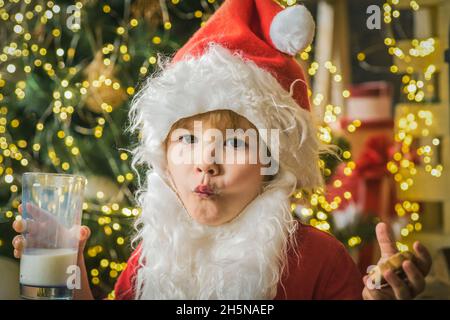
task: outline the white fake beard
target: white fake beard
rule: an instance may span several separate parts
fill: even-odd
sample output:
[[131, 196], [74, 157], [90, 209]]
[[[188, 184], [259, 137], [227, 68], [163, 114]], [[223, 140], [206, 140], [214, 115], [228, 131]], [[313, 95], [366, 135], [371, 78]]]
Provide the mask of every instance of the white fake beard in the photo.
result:
[[139, 261], [140, 266], [135, 283], [136, 299], [273, 299], [277, 292], [277, 287], [286, 263], [287, 249], [297, 225], [291, 214], [288, 188], [276, 188], [268, 189], [252, 201], [239, 216], [224, 225], [213, 227], [200, 224], [190, 217], [175, 192], [155, 173], [149, 173], [147, 184], [150, 190], [141, 194], [142, 213], [136, 222], [140, 229], [133, 242], [141, 242], [142, 249]]

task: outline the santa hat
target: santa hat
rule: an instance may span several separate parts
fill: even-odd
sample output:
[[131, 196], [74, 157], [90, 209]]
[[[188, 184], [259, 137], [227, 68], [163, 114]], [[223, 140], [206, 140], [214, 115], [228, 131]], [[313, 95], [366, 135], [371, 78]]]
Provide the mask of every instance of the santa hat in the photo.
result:
[[[140, 128], [142, 135], [142, 144], [134, 150], [134, 164], [146, 163], [164, 178], [166, 161], [163, 143], [173, 124], [180, 119], [211, 111], [229, 109], [246, 118], [259, 129], [280, 129], [279, 146], [279, 166], [281, 170], [296, 178], [298, 188], [314, 188], [322, 185], [322, 178], [318, 165], [319, 143], [310, 108], [307, 85], [302, 69], [293, 56], [304, 49], [311, 43], [314, 33], [314, 22], [308, 10], [300, 4], [284, 9], [272, 0], [226, 0], [202, 28], [197, 31], [192, 37], [158, 73], [149, 78], [134, 100], [130, 112], [132, 132]], [[269, 145], [268, 138], [260, 135], [264, 142]]]
[[261, 68], [269, 72], [275, 77], [285, 90], [289, 92], [292, 85], [299, 81], [293, 88], [293, 96], [299, 106], [309, 110], [310, 106], [305, 78], [301, 67], [292, 57], [310, 45], [313, 39], [315, 27], [314, 21], [308, 10], [302, 5], [296, 5], [284, 9], [273, 0], [227, 0], [198, 32], [178, 51], [173, 60], [174, 64], [187, 56], [197, 57], [204, 54], [211, 42], [219, 44], [234, 52], [240, 52], [243, 58], [253, 61]]

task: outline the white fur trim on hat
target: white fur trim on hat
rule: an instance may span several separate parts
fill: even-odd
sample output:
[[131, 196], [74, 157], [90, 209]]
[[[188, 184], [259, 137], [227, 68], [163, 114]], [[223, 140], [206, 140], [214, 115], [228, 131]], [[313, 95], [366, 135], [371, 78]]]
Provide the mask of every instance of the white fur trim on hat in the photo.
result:
[[270, 36], [273, 43], [278, 50], [285, 53], [293, 56], [299, 52], [302, 51], [312, 43], [315, 30], [315, 25], [314, 20], [307, 8], [302, 5], [296, 5], [287, 8], [277, 14], [272, 21], [270, 28]]

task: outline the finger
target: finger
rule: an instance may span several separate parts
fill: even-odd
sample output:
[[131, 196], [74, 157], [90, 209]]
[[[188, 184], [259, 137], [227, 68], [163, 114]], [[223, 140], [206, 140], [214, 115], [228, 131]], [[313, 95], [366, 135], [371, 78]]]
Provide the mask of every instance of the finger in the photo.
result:
[[372, 277], [368, 275], [365, 275], [363, 278], [363, 282], [366, 288], [370, 290], [374, 290], [380, 288], [378, 287], [377, 286], [377, 280]]
[[23, 230], [22, 233], [25, 233], [30, 235], [34, 237], [38, 236], [40, 238], [44, 237], [48, 235], [48, 226], [45, 224], [43, 224], [32, 219], [26, 218], [28, 219], [24, 219], [20, 220], [22, 222], [22, 226]]
[[85, 241], [90, 237], [91, 233], [90, 228], [86, 226], [82, 226], [80, 232], [80, 241]]
[[18, 233], [24, 233], [26, 228], [24, 220], [19, 216], [21, 218], [18, 218], [16, 216], [16, 220], [14, 221], [12, 226], [14, 230]]
[[432, 259], [430, 254], [427, 248], [419, 242], [417, 241], [413, 244], [413, 248], [416, 254], [416, 261], [415, 261], [417, 266], [420, 270], [423, 276], [426, 276], [429, 272], [431, 268], [432, 263]]
[[25, 241], [24, 237], [22, 235], [18, 235], [13, 238], [12, 242], [14, 249], [21, 250], [23, 250], [24, 245]]
[[21, 215], [23, 210], [22, 205], [23, 204], [19, 204], [18, 209], [19, 214]]
[[91, 233], [90, 228], [86, 226], [82, 226], [80, 232], [80, 243], [85, 244], [89, 237], [90, 237]]
[[402, 265], [409, 282], [411, 288], [412, 288], [414, 297], [421, 293], [425, 288], [425, 282], [424, 277], [420, 270], [410, 261], [405, 261]]
[[368, 288], [364, 288], [362, 295], [363, 299], [366, 300], [375, 300], [375, 298], [372, 294], [372, 291], [367, 289]]
[[46, 211], [31, 203], [26, 203], [25, 205], [27, 214], [35, 219], [37, 219], [42, 218], [47, 216], [51, 216], [52, 215], [46, 212]]
[[376, 234], [381, 253], [381, 258], [387, 258], [398, 252], [398, 251], [395, 245], [395, 241], [394, 237], [390, 228], [386, 223], [382, 222], [381, 222], [377, 224], [376, 229]]
[[362, 295], [364, 300], [386, 300], [391, 299], [390, 297], [394, 294], [387, 294], [386, 295], [385, 290], [370, 290], [366, 287], [365, 289], [364, 287], [363, 293]]
[[14, 249], [14, 257], [18, 259], [21, 257], [22, 252], [16, 249]]
[[404, 300], [411, 299], [412, 297], [410, 290], [407, 286], [392, 270], [389, 270], [383, 274], [384, 277], [387, 282], [391, 287], [397, 300]]
[[79, 249], [78, 251], [79, 255], [83, 255], [84, 249], [86, 245], [87, 241], [91, 234], [91, 233], [90, 229], [86, 226], [81, 226], [80, 233]]
[[363, 277], [363, 282], [365, 285], [367, 281], [369, 277], [370, 276], [366, 275]]

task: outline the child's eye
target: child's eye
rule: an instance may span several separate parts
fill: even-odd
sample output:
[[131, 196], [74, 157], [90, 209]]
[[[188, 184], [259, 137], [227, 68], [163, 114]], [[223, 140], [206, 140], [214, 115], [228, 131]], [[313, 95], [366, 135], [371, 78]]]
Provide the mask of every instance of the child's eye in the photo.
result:
[[184, 135], [183, 135], [178, 138], [179, 141], [184, 143], [187, 144], [192, 144], [197, 142], [197, 138], [193, 135], [188, 134]]
[[225, 142], [225, 146], [234, 148], [236, 149], [245, 148], [247, 145], [244, 140], [240, 139], [236, 137], [228, 139]]

